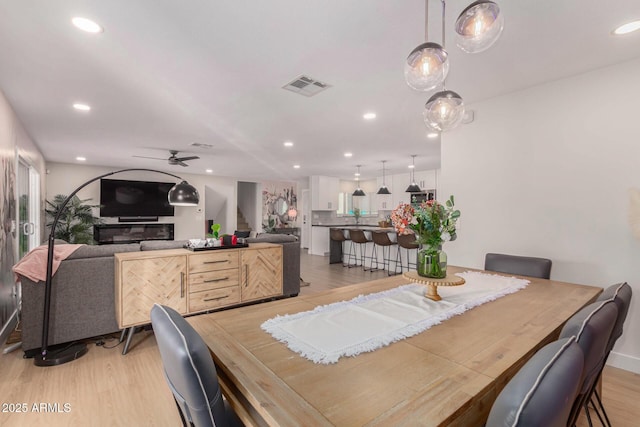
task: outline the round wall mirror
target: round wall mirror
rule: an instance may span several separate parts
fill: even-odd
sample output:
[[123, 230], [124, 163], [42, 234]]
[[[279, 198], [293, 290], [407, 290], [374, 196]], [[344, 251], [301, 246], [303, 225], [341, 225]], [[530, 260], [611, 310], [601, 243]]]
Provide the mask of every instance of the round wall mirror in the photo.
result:
[[282, 197], [278, 197], [275, 201], [274, 203], [273, 210], [277, 215], [281, 216], [286, 215], [289, 207], [287, 201]]

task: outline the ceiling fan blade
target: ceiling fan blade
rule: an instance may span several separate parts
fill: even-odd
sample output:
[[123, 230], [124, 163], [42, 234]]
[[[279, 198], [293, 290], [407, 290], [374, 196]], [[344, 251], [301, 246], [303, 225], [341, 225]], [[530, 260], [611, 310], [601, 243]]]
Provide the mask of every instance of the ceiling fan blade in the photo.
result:
[[176, 164], [178, 164], [184, 167], [185, 167], [189, 166], [187, 164], [183, 162], [178, 159], [176, 162]]
[[199, 159], [199, 156], [190, 156], [186, 157], [180, 157], [175, 159], [175, 160], [180, 162], [185, 161]]
[[149, 159], [162, 160], [166, 160], [166, 158], [158, 158], [154, 157], [142, 156], [132, 155], [132, 157], [143, 158]]

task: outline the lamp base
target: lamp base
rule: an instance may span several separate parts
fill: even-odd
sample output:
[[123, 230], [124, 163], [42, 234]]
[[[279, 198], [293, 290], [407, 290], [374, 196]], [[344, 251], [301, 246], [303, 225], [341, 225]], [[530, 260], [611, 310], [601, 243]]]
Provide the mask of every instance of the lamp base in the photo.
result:
[[57, 366], [77, 359], [85, 355], [88, 351], [87, 345], [84, 343], [75, 343], [73, 344], [64, 344], [48, 347], [46, 358], [43, 358], [42, 354], [38, 354], [34, 356], [34, 366]]

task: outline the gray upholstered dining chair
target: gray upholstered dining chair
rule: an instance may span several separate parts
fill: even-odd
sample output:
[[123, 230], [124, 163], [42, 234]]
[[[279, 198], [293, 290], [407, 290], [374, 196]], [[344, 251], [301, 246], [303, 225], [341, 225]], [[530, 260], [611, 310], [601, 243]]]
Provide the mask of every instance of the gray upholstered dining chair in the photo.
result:
[[[615, 303], [618, 310], [618, 314], [616, 320], [611, 336], [608, 343], [604, 363], [595, 381], [591, 391], [589, 400], [596, 412], [602, 424], [612, 426], [599, 394], [596, 386], [601, 375], [606, 361], [616, 342], [623, 333], [623, 326], [627, 316], [632, 295], [632, 289], [625, 281], [611, 286], [604, 290], [597, 299], [597, 301], [604, 301], [611, 300]], [[585, 410], [589, 412], [589, 405], [585, 403]], [[592, 401], [594, 396], [596, 401]], [[596, 406], [596, 402], [600, 407]]]
[[[560, 334], [560, 338], [575, 336], [578, 344], [584, 353], [584, 366], [581, 383], [577, 396], [573, 404], [568, 425], [573, 427], [577, 420], [581, 409], [587, 404], [596, 381], [604, 365], [607, 353], [607, 349], [618, 315], [618, 309], [612, 299], [604, 301], [597, 301], [588, 305], [579, 311], [566, 322]], [[585, 407], [586, 414], [590, 423], [590, 414]]]
[[549, 279], [552, 263], [551, 259], [533, 257], [519, 256], [505, 254], [487, 253], [485, 259], [484, 269], [497, 272]]
[[193, 328], [180, 314], [171, 308], [155, 304], [151, 311], [151, 320], [164, 368], [165, 377], [177, 404], [183, 424], [198, 427], [207, 427], [242, 426], [241, 422], [223, 399], [219, 385], [215, 366], [207, 345]]
[[537, 427], [541, 426], [550, 427], [566, 427], [573, 402], [577, 394], [583, 370], [583, 353], [574, 336], [549, 343], [535, 353], [533, 357], [521, 368], [500, 393], [492, 406], [486, 425], [488, 427]]

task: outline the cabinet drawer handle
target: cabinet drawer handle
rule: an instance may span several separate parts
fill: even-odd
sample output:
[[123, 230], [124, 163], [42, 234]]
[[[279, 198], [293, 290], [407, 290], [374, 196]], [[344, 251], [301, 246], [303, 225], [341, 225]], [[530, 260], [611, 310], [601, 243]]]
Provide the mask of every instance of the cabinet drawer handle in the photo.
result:
[[184, 274], [182, 271], [180, 274], [180, 282], [181, 294], [181, 298], [184, 298]]
[[209, 298], [203, 299], [204, 302], [215, 301], [225, 299], [229, 296], [223, 296], [221, 297]]
[[229, 262], [229, 260], [218, 260], [214, 261], [205, 261], [202, 263], [206, 264], [210, 264], [223, 263]]
[[248, 285], [249, 271], [249, 264], [245, 264], [245, 287], [249, 286]]
[[208, 283], [224, 281], [229, 279], [229, 277], [222, 277], [224, 278], [212, 279], [208, 280], [204, 280], [204, 283]]

